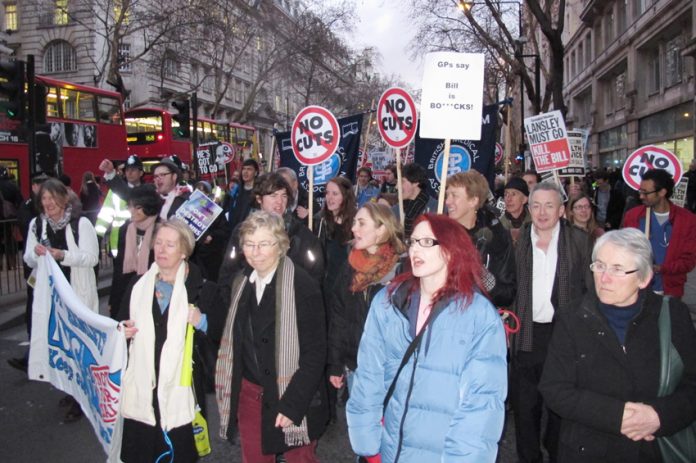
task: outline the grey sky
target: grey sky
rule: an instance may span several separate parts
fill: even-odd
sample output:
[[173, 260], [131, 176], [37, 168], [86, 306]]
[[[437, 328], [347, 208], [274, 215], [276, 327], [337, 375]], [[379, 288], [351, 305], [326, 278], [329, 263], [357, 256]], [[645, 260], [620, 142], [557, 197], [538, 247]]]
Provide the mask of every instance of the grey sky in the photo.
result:
[[415, 63], [410, 60], [411, 51], [410, 42], [414, 34], [407, 12], [409, 2], [405, 0], [355, 0], [359, 20], [352, 38], [355, 42], [354, 49], [359, 49], [370, 46], [375, 47], [381, 55], [381, 62], [376, 69], [379, 73], [386, 76], [393, 74], [400, 76], [402, 80], [412, 86], [414, 90], [421, 88], [422, 72], [422, 63], [418, 59]]

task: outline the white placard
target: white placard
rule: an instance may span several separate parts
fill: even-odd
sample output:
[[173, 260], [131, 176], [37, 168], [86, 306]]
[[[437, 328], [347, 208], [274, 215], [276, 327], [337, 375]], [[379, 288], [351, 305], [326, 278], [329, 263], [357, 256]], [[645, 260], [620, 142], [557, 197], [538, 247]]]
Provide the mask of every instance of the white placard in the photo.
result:
[[481, 116], [483, 108], [484, 54], [444, 52], [434, 52], [426, 55], [425, 59], [422, 92], [420, 137], [424, 138], [447, 139], [481, 140]]

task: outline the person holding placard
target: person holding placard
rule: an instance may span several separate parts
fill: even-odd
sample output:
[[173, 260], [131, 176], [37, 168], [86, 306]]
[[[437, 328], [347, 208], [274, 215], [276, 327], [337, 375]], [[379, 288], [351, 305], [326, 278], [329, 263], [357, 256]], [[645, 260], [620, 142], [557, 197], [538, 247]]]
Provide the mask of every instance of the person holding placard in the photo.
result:
[[[651, 288], [655, 291], [680, 298], [683, 296], [687, 274], [696, 267], [696, 215], [670, 201], [675, 183], [670, 173], [660, 169], [652, 169], [643, 173], [639, 191], [640, 199], [643, 204], [628, 211], [624, 218], [624, 227], [631, 227], [646, 231], [652, 247], [654, 259], [653, 271], [654, 275]], [[646, 220], [649, 216], [649, 224], [646, 230]]]
[[[404, 234], [405, 238], [410, 237], [415, 219], [422, 214], [437, 211], [437, 203], [436, 199], [431, 197], [428, 192], [428, 181], [427, 171], [420, 164], [412, 163], [404, 166], [402, 172], [402, 180], [401, 185], [403, 194], [404, 226]], [[393, 209], [395, 216], [399, 219], [401, 218], [398, 203]]]
[[447, 179], [446, 199], [447, 215], [461, 224], [467, 231], [479, 254], [483, 265], [482, 272], [482, 280], [485, 288], [492, 302], [498, 307], [507, 307], [514, 302], [516, 287], [516, 275], [514, 251], [509, 231], [505, 229], [493, 212], [488, 209], [487, 204], [489, 189], [488, 183], [481, 173], [474, 170], [457, 173]]

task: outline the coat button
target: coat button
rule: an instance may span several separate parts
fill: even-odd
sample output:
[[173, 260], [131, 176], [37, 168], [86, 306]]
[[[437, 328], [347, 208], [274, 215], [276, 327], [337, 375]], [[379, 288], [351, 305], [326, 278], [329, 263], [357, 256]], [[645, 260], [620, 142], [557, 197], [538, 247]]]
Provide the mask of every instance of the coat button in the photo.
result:
[[586, 354], [580, 354], [580, 358], [583, 359], [586, 357]]
[[262, 343], [267, 344], [268, 342], [268, 338], [265, 337], [261, 339]]
[[605, 334], [605, 332], [603, 331], [599, 331], [596, 333], [600, 336], [604, 336]]
[[585, 447], [583, 446], [579, 446], [578, 451], [581, 453], [585, 452]]
[[265, 369], [264, 372], [265, 375], [270, 375], [270, 371], [269, 369]]
[[583, 318], [586, 318], [584, 319], [588, 318], [588, 315], [587, 314], [583, 314]]

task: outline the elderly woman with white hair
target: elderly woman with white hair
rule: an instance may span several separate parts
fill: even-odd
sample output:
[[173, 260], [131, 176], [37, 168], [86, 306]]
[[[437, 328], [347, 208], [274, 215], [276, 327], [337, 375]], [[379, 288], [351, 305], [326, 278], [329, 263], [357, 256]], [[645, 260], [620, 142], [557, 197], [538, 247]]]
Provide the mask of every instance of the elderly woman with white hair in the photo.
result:
[[[593, 248], [591, 269], [594, 274], [595, 292], [589, 292], [569, 310], [558, 312], [554, 320], [554, 330], [539, 388], [548, 406], [562, 418], [558, 462], [595, 462], [599, 463], [696, 461], [689, 455], [671, 459], [667, 443], [696, 420], [696, 336], [686, 306], [677, 299], [664, 298], [648, 290], [652, 275], [652, 253], [650, 243], [640, 231], [628, 228], [609, 232], [599, 238]], [[673, 376], [667, 379], [667, 356], [672, 358], [673, 365], [683, 363], [683, 371], [669, 370]]]

